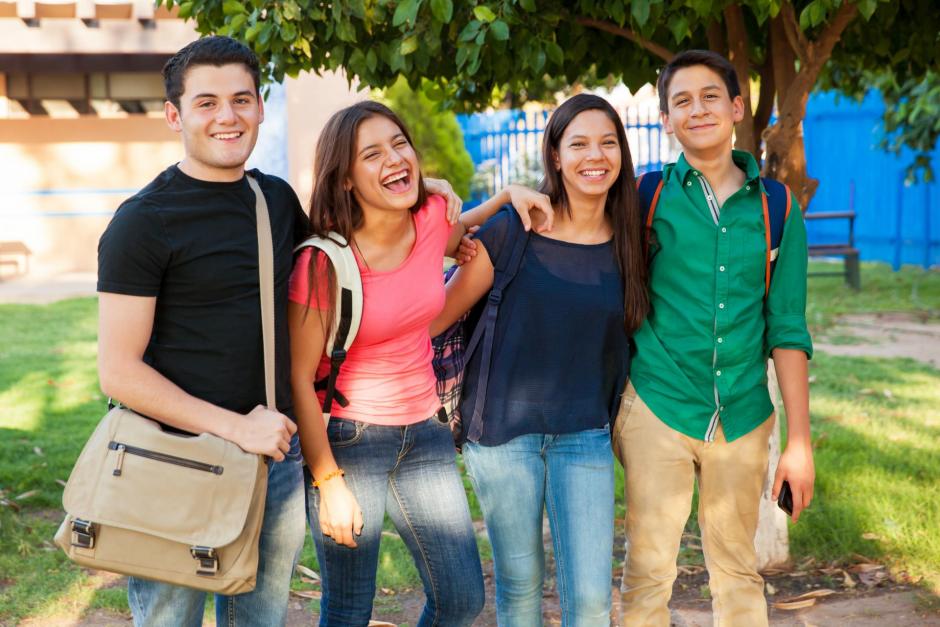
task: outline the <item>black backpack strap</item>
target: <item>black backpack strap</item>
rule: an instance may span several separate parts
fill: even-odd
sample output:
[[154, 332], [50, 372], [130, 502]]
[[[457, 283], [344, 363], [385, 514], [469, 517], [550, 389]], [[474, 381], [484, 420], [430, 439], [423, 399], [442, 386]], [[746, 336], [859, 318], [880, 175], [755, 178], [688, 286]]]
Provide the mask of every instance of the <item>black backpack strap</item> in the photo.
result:
[[769, 291], [770, 283], [776, 263], [786, 221], [792, 206], [790, 190], [787, 185], [772, 179], [762, 178], [761, 182], [766, 193], [762, 194], [762, 200], [767, 248], [765, 268], [765, 299]]
[[494, 270], [494, 283], [487, 298], [487, 303], [467, 348], [465, 360], [469, 361], [471, 355], [482, 342], [482, 351], [477, 383], [473, 414], [467, 427], [466, 436], [469, 441], [478, 441], [482, 435], [482, 418], [489, 378], [495, 333], [495, 326], [504, 291], [516, 276], [520, 267], [529, 238], [529, 233], [524, 230], [521, 220], [513, 209], [511, 214], [504, 244], [498, 255]]
[[648, 249], [651, 228], [653, 219], [663, 185], [663, 172], [660, 170], [648, 172], [640, 176], [637, 182], [639, 201], [644, 228], [644, 242]]

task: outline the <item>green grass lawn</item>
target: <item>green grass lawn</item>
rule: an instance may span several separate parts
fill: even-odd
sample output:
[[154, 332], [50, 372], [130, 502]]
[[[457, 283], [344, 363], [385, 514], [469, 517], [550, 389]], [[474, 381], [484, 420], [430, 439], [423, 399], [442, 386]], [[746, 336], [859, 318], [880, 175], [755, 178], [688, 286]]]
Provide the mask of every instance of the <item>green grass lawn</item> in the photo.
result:
[[[881, 560], [924, 579], [935, 592], [940, 590], [940, 435], [940, 372], [909, 360], [832, 357], [820, 354], [811, 362], [813, 433], [817, 457], [817, 497], [799, 524], [791, 528], [791, 550], [796, 561], [810, 555], [820, 560], [852, 560], [855, 553]], [[0, 625], [26, 617], [53, 616], [102, 608], [127, 612], [123, 589], [73, 566], [50, 542], [60, 518], [62, 482], [106, 406], [96, 378], [96, 300], [77, 299], [46, 306], [1, 305], [0, 312], [0, 496], [21, 509], [0, 505]], [[863, 265], [863, 293], [855, 294], [837, 279], [811, 278], [809, 316], [817, 331], [827, 327], [835, 315], [845, 312], [911, 311], [930, 317], [940, 316], [940, 273], [909, 269], [893, 274], [885, 265]], [[380, 561], [379, 586], [394, 589], [421, 587], [405, 546], [388, 524]], [[302, 562], [316, 571], [316, 560], [308, 538]], [[480, 518], [479, 509], [468, 486], [473, 516]], [[684, 561], [701, 559], [693, 552], [683, 552]], [[483, 541], [480, 550], [486, 559], [490, 550]], [[622, 501], [617, 502], [618, 517], [623, 515]], [[310, 587], [297, 580], [296, 588]]]

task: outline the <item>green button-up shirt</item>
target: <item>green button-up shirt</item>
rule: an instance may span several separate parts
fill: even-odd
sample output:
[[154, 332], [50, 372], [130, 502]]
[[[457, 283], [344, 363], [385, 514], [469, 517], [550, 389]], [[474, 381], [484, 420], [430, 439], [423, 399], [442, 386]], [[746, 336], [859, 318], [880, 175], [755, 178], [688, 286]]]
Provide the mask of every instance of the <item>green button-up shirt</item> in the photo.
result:
[[785, 226], [768, 295], [765, 300], [766, 241], [761, 198], [763, 188], [757, 163], [749, 152], [733, 151], [733, 162], [747, 174], [745, 184], [719, 207], [708, 181], [681, 156], [677, 163], [664, 166], [664, 183], [652, 224], [655, 234], [650, 270], [651, 313], [635, 336], [637, 351], [631, 365], [631, 379], [641, 398], [662, 421], [681, 433], [709, 442], [714, 438], [719, 421], [728, 442], [746, 434], [766, 420], [773, 410], [767, 387], [767, 359], [773, 348], [800, 349], [811, 357], [812, 345], [805, 318], [807, 258], [806, 234], [802, 214], [795, 199]]

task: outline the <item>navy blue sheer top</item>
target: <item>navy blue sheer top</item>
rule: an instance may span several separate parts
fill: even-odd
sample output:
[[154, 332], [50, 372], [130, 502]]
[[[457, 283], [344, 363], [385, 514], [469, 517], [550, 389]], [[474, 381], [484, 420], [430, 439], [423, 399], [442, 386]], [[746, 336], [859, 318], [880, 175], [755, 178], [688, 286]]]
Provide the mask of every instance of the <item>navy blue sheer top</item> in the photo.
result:
[[[523, 434], [562, 434], [603, 427], [614, 419], [629, 370], [630, 346], [624, 327], [624, 289], [611, 241], [595, 245], [573, 244], [531, 233], [518, 273], [503, 295], [498, 314], [480, 444], [497, 446]], [[512, 246], [506, 239], [510, 220], [519, 220], [514, 212], [502, 211], [488, 221], [476, 235], [494, 261], [503, 246]], [[477, 350], [467, 365], [460, 411], [466, 423], [472, 414], [482, 350]]]

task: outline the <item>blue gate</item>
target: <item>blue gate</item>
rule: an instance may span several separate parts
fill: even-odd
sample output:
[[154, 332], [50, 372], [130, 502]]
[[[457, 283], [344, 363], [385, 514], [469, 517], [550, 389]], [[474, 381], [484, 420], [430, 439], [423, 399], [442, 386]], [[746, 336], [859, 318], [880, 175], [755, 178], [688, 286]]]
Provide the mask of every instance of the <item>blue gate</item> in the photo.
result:
[[[476, 173], [471, 189], [471, 197], [465, 205], [471, 207], [491, 196], [508, 183], [520, 183], [532, 186], [537, 185], [542, 171], [540, 151], [543, 132], [551, 111], [498, 110], [490, 113], [457, 116], [464, 138], [464, 144], [475, 165]], [[632, 156], [637, 173], [658, 169], [675, 156], [671, 141], [661, 128], [656, 108], [632, 107], [621, 113]]]

